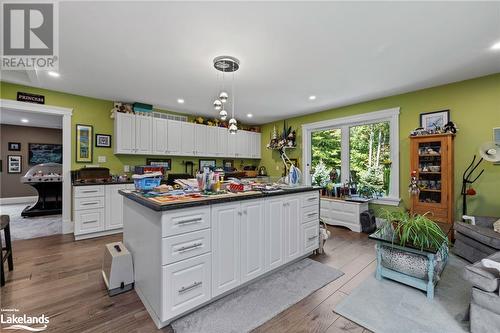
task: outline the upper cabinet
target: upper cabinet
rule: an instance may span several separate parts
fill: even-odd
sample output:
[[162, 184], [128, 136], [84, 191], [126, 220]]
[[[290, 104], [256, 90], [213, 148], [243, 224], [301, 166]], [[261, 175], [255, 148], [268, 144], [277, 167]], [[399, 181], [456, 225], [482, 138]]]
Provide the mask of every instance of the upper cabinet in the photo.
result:
[[216, 127], [139, 115], [120, 113], [116, 113], [114, 129], [114, 154], [160, 155], [240, 158], [259, 159], [261, 155], [261, 133], [239, 130], [235, 135], [230, 134], [226, 128]]

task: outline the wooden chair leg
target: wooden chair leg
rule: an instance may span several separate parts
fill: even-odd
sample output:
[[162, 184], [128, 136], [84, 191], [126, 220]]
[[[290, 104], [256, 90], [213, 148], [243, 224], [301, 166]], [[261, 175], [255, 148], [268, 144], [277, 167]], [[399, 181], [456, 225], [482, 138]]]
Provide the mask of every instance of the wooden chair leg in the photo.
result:
[[7, 259], [8, 263], [9, 271], [12, 271], [13, 269], [13, 261], [12, 246], [11, 242], [10, 225], [8, 225], [4, 230], [5, 239], [7, 251], [8, 251], [8, 255]]

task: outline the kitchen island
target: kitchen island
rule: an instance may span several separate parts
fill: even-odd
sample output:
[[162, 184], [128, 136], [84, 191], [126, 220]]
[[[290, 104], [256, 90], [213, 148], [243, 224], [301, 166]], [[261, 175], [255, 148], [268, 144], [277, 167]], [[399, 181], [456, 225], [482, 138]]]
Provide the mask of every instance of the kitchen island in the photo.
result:
[[244, 286], [276, 269], [305, 257], [319, 247], [319, 190], [312, 187], [298, 187], [270, 193], [254, 192], [219, 195], [161, 204], [136, 192], [123, 190], [118, 193], [124, 196], [123, 213], [124, 244], [133, 255], [135, 289], [158, 328], [166, 326], [173, 320]]

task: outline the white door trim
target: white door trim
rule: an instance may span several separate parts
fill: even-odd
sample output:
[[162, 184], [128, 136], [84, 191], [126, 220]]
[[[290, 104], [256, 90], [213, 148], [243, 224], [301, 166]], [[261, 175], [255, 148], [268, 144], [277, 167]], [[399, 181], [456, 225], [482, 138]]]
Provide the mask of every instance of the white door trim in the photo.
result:
[[71, 166], [71, 128], [71, 120], [73, 109], [55, 106], [36, 104], [5, 99], [0, 99], [0, 108], [36, 113], [44, 113], [46, 114], [62, 116], [62, 131], [63, 153], [63, 165], [62, 169], [63, 175], [63, 191], [62, 195], [63, 199], [62, 206], [62, 226], [63, 234], [72, 233], [74, 228], [74, 226], [71, 220], [71, 178], [70, 174]]

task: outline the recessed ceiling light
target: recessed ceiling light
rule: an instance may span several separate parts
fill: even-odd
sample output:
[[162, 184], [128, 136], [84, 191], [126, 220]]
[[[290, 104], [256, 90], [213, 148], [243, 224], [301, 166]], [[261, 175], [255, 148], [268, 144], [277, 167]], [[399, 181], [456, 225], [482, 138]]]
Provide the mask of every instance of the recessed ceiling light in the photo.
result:
[[24, 118], [23, 119], [22, 117], [21, 122], [26, 123], [30, 122], [29, 121], [28, 119]]
[[316, 96], [315, 95], [311, 95], [310, 97], [309, 95], [309, 100], [315, 100], [316, 98]]
[[247, 115], [248, 118], [252, 118], [253, 116], [253, 114], [249, 113]]
[[60, 77], [60, 74], [58, 72], [50, 71], [49, 70], [48, 75], [49, 75], [53, 77]]
[[177, 99], [177, 101], [179, 104], [183, 104], [185, 102], [184, 99]]
[[500, 41], [495, 43], [489, 48], [492, 50], [500, 50]]

